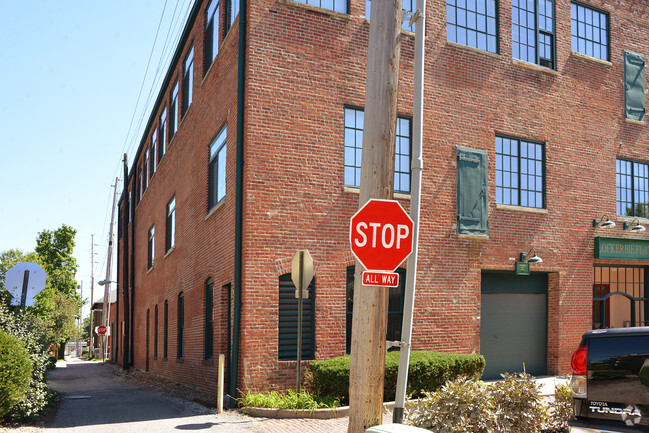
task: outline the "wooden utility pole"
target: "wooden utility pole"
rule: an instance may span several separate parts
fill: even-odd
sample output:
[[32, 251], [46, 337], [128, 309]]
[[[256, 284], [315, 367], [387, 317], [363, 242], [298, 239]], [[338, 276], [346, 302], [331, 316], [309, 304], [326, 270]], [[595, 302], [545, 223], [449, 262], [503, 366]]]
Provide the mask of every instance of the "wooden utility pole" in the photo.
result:
[[[391, 199], [393, 194], [396, 121], [400, 51], [400, 34], [402, 11], [402, 0], [374, 0], [371, 5], [367, 68], [365, 109], [359, 207], [363, 206], [370, 198]], [[384, 287], [369, 287], [361, 285], [363, 267], [357, 260], [354, 284], [350, 377], [350, 416], [348, 433], [363, 433], [367, 428], [381, 424], [385, 365], [388, 295], [388, 289]]]

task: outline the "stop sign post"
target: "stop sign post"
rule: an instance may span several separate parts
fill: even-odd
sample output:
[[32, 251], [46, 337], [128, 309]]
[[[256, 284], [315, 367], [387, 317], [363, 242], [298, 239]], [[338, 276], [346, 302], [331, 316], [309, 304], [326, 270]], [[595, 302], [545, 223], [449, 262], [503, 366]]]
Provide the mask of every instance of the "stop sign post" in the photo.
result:
[[392, 272], [411, 254], [413, 247], [413, 221], [403, 208], [399, 202], [392, 200], [371, 199], [353, 215], [350, 221], [350, 241], [352, 253], [367, 270], [363, 275], [363, 285], [396, 287], [398, 283], [398, 275]]

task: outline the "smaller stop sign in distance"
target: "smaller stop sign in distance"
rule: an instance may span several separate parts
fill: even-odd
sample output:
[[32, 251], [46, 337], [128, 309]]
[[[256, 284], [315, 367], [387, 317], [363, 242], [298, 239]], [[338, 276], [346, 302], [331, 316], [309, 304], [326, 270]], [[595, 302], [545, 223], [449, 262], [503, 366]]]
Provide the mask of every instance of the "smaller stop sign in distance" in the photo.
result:
[[398, 201], [371, 199], [350, 219], [350, 240], [352, 252], [355, 256], [367, 270], [392, 272], [412, 253], [413, 233], [413, 222]]

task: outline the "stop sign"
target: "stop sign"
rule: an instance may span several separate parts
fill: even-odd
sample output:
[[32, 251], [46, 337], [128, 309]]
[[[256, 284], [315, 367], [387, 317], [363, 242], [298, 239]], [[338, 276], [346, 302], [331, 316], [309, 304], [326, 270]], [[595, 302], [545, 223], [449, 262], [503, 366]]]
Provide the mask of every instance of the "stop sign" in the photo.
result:
[[351, 249], [354, 255], [367, 270], [392, 272], [412, 253], [413, 243], [413, 222], [398, 201], [389, 200], [371, 199], [350, 219], [350, 237]]
[[99, 336], [103, 336], [106, 335], [107, 331], [107, 327], [103, 325], [101, 325], [96, 328], [96, 332]]

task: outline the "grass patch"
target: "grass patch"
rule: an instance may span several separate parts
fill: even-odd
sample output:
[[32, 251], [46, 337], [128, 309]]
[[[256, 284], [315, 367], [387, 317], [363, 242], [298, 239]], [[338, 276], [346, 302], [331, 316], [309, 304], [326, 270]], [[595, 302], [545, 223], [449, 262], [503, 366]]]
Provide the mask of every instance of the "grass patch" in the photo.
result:
[[328, 408], [333, 409], [341, 406], [338, 399], [332, 398], [321, 398], [304, 391], [298, 393], [292, 390], [288, 390], [285, 394], [274, 391], [259, 393], [247, 393], [238, 401], [242, 405], [248, 407], [270, 408], [300, 410], [302, 409], [312, 411], [322, 408]]

